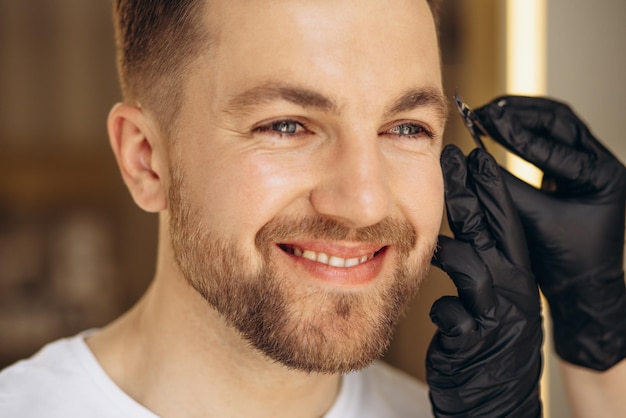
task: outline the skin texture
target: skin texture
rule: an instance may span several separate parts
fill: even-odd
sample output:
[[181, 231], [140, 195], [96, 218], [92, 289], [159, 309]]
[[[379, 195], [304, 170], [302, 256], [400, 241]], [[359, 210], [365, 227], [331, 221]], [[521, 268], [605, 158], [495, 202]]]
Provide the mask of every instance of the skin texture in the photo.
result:
[[626, 412], [626, 399], [623, 395], [624, 382], [626, 382], [626, 360], [621, 361], [608, 370], [601, 372], [584, 368], [559, 360], [559, 366], [572, 411], [573, 415], [577, 418], [592, 418], [598, 416], [623, 416]]
[[[161, 416], [302, 416], [303, 410], [315, 418], [329, 409], [338, 394], [340, 372], [368, 364], [385, 346], [394, 322], [387, 317], [409, 300], [428, 268], [439, 229], [443, 205], [443, 189], [439, 158], [446, 110], [442, 95], [438, 50], [433, 20], [425, 1], [397, 0], [390, 2], [341, 0], [256, 2], [233, 0], [212, 2], [205, 23], [218, 28], [218, 42], [194, 63], [184, 88], [179, 116], [171, 138], [164, 138], [151, 111], [127, 102], [112, 109], [108, 124], [111, 143], [130, 193], [141, 208], [161, 214], [157, 271], [149, 291], [129, 313], [87, 341], [108, 374], [129, 395]], [[370, 254], [368, 262], [348, 268], [330, 266], [292, 255], [296, 247], [348, 259]], [[247, 306], [264, 309], [262, 325], [275, 336], [260, 342], [247, 325], [254, 315]], [[262, 294], [261, 289], [273, 289], [269, 299], [282, 299], [274, 313], [252, 296]], [[288, 345], [284, 336], [292, 332], [297, 336]], [[294, 341], [305, 338], [307, 343], [294, 348]], [[395, 287], [403, 297], [389, 297]]]

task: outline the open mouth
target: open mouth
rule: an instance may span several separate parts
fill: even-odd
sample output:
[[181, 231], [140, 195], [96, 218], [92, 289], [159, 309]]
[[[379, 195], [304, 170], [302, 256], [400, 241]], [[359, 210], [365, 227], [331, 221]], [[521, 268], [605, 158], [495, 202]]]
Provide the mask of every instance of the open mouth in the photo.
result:
[[334, 267], [345, 268], [353, 267], [367, 262], [382, 253], [388, 248], [385, 246], [376, 251], [367, 253], [356, 257], [345, 258], [334, 255], [302, 248], [291, 244], [279, 244], [278, 247], [286, 253], [298, 257], [306, 258], [305, 259]]

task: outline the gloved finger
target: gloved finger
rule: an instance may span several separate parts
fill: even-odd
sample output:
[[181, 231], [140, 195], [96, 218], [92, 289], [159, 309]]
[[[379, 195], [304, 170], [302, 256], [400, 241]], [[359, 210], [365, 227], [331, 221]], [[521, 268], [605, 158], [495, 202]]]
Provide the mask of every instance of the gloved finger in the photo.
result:
[[450, 227], [456, 238], [462, 241], [471, 243], [480, 251], [492, 248], [495, 244], [489, 232], [489, 228], [478, 199], [472, 189], [472, 184], [468, 180], [468, 176], [466, 158], [458, 148], [452, 145], [448, 145], [443, 149], [441, 157], [441, 164], [444, 177], [446, 210]]
[[592, 151], [598, 142], [581, 119], [576, 115], [567, 104], [543, 97], [502, 96], [481, 107], [474, 110], [476, 115], [490, 134], [496, 139], [505, 139], [507, 144], [513, 141], [512, 137], [522, 132], [511, 132], [511, 122], [516, 121], [516, 127], [524, 131], [528, 131], [534, 134], [546, 137], [577, 150], [586, 151]]
[[[433, 258], [433, 264], [448, 274], [457, 288], [459, 300], [470, 315], [475, 318], [492, 317], [494, 312], [496, 304], [496, 297], [493, 284], [493, 280], [486, 266], [474, 249], [471, 244], [440, 235], [438, 248]], [[448, 322], [442, 322], [443, 329], [449, 326]], [[441, 315], [443, 321], [448, 317]]]
[[[519, 127], [555, 141], [579, 151], [584, 151], [618, 161], [604, 145], [596, 139], [587, 126], [577, 115], [569, 105], [555, 100], [543, 97], [502, 96], [475, 111], [476, 115], [489, 126], [485, 126], [490, 134], [497, 134], [502, 123], [506, 124], [506, 119], [517, 119]], [[491, 124], [494, 116], [502, 121], [498, 124]]]
[[567, 184], [567, 189], [602, 190], [611, 180], [604, 171], [597, 169], [597, 158], [592, 153], [574, 150], [570, 147], [541, 136], [528, 135], [519, 135], [516, 141], [519, 147], [513, 150], [516, 154], [530, 162], [546, 173], [547, 176], [553, 177], [561, 184]]
[[596, 163], [599, 155], [615, 159], [593, 136], [585, 125], [572, 111], [567, 105], [544, 98], [514, 97], [509, 96], [498, 99], [475, 111], [478, 117], [493, 139], [521, 157], [537, 166], [549, 175], [566, 181], [568, 188], [600, 190], [611, 181], [611, 171], [597, 170]]
[[562, 202], [549, 194], [537, 189], [521, 180], [501, 167], [500, 172], [508, 190], [513, 204], [517, 211], [524, 228], [526, 237], [528, 241], [551, 242], [550, 237], [555, 235], [554, 220], [553, 216], [556, 211], [556, 217], [563, 213], [571, 203], [567, 202]]
[[523, 227], [505, 184], [496, 161], [484, 149], [475, 149], [467, 158], [470, 175], [469, 177], [473, 183], [475, 192], [480, 202], [485, 217], [489, 225], [490, 233], [501, 253], [511, 261], [514, 265], [529, 269], [530, 263], [525, 235]]
[[444, 296], [434, 302], [430, 312], [430, 317], [432, 321], [437, 327], [441, 333], [448, 337], [456, 337], [473, 332], [477, 327], [476, 319], [468, 312], [463, 304], [457, 297], [451, 296]]

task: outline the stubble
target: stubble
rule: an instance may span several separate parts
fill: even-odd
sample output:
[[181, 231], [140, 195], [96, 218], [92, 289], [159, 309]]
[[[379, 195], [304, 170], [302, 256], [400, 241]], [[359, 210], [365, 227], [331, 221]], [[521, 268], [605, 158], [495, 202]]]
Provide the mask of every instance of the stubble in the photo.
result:
[[[169, 195], [171, 243], [176, 261], [187, 282], [253, 347], [271, 359], [287, 367], [308, 372], [329, 373], [344, 373], [364, 367], [383, 354], [390, 342], [397, 324], [428, 271], [433, 249], [431, 245], [420, 254], [413, 254], [417, 238], [415, 231], [406, 220], [387, 219], [370, 227], [354, 230], [326, 217], [312, 216], [297, 219], [282, 217], [275, 218], [260, 229], [255, 237], [256, 261], [244, 253], [235, 242], [219, 235], [203, 221], [200, 208], [194, 206], [187, 193], [182, 170], [174, 163]], [[389, 242], [394, 249], [396, 266], [388, 276], [376, 278], [377, 284], [360, 291], [331, 291], [320, 286], [305, 286], [295, 272], [280, 272], [273, 260], [272, 251], [279, 251], [276, 244], [303, 237], [325, 240], [349, 240], [357, 242]]]

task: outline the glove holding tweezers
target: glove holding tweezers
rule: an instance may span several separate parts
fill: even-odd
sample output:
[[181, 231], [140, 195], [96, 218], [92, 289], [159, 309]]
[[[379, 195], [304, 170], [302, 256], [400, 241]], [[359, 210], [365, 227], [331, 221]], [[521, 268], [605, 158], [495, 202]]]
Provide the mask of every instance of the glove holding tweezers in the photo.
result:
[[567, 105], [544, 98], [514, 97], [507, 96], [498, 98], [474, 112], [484, 128], [493, 139], [524, 159], [535, 165], [544, 172], [542, 190], [538, 190], [510, 175], [504, 177], [523, 224], [529, 247], [533, 271], [549, 304], [554, 326], [554, 344], [558, 355], [567, 362], [595, 370], [606, 370], [626, 357], [626, 290], [623, 271], [626, 190], [626, 168], [595, 138], [584, 124]]
[[448, 145], [442, 152], [441, 163], [444, 176], [447, 214], [450, 226], [455, 238], [440, 236], [433, 264], [448, 273], [458, 290], [458, 296], [444, 296], [433, 304], [430, 315], [438, 329], [429, 347], [426, 361], [427, 375], [433, 412], [436, 417], [500, 417], [515, 418], [540, 417], [542, 408], [539, 393], [539, 380], [542, 365], [541, 350], [543, 335], [539, 293], [531, 268], [524, 232], [496, 162], [486, 151], [477, 148], [466, 158], [458, 148]]

